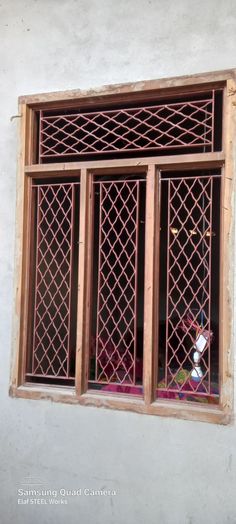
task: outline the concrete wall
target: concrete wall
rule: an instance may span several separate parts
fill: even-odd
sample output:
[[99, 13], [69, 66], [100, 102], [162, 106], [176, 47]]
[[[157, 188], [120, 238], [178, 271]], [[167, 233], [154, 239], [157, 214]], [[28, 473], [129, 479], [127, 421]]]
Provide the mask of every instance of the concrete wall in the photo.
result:
[[[17, 112], [17, 95], [44, 91], [91, 87], [103, 84], [194, 73], [236, 67], [236, 1], [229, 0], [0, 0], [0, 191], [1, 197], [0, 216], [0, 287], [1, 291], [0, 334], [1, 361], [0, 370], [0, 408], [1, 412], [0, 445], [0, 520], [2, 524], [62, 523], [73, 524], [186, 524], [232, 524], [236, 522], [236, 429], [234, 425], [227, 427], [98, 409], [8, 398], [12, 312], [15, 194], [17, 138], [17, 119], [10, 120]], [[68, 504], [55, 506], [17, 505], [17, 489], [23, 487], [24, 477], [39, 477], [45, 489], [98, 489], [105, 488], [118, 492], [115, 496], [86, 496], [68, 497]]]

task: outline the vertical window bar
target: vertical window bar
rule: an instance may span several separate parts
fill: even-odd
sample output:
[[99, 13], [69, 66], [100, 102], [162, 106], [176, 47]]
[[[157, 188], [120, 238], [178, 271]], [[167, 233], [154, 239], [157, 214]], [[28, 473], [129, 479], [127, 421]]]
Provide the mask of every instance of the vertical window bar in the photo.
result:
[[213, 90], [212, 93], [212, 136], [211, 151], [212, 153], [215, 149], [215, 90]]
[[[41, 197], [40, 187], [36, 187], [38, 188], [34, 188], [35, 190], [36, 195], [35, 200], [37, 204], [36, 221], [36, 261], [35, 272], [37, 272], [37, 270], [39, 263], [39, 251], [38, 247], [40, 244], [41, 239], [40, 232], [40, 227], [39, 229], [38, 225], [40, 222]], [[34, 357], [35, 345], [35, 339], [36, 333], [35, 335], [36, 318], [37, 312], [36, 308], [36, 304], [34, 304], [33, 334], [33, 348], [32, 352], [31, 371], [32, 376], [34, 373], [34, 363], [35, 355]], [[36, 298], [36, 289], [34, 292]], [[37, 282], [37, 277], [36, 280]]]
[[144, 400], [146, 405], [150, 405], [153, 401], [154, 397], [154, 389], [156, 385], [155, 379], [157, 371], [157, 362], [158, 356], [155, 352], [158, 333], [157, 318], [159, 287], [157, 276], [159, 271], [159, 263], [157, 253], [159, 253], [158, 231], [159, 227], [159, 180], [160, 172], [154, 164], [150, 164], [147, 169], [146, 208], [145, 241], [145, 270], [144, 309], [144, 369], [143, 373], [144, 393]]
[[[169, 250], [170, 238], [169, 234], [170, 230], [170, 204], [169, 206], [170, 198], [170, 180], [168, 180], [168, 210], [167, 233], [168, 237], [167, 254], [167, 270], [169, 273], [169, 267], [170, 263], [169, 256], [170, 252]], [[168, 352], [166, 347], [165, 358], [165, 387], [167, 387], [167, 379], [168, 359]], [[166, 296], [169, 297], [169, 283], [170, 281], [167, 275], [167, 291]], [[169, 304], [168, 303], [168, 299], [167, 297], [166, 306], [166, 319], [168, 319], [168, 308]], [[168, 322], [166, 322], [166, 337], [165, 339], [167, 342], [168, 338]]]
[[73, 184], [71, 187], [71, 222], [70, 226], [71, 230], [70, 245], [70, 251], [69, 255], [70, 259], [69, 287], [69, 300], [68, 298], [69, 308], [68, 321], [69, 331], [67, 343], [67, 377], [70, 377], [71, 352], [73, 340], [72, 342], [72, 333], [73, 329], [72, 322], [72, 312], [73, 304], [72, 300], [73, 272], [73, 261], [74, 263], [73, 256], [73, 248], [75, 241], [74, 235], [75, 217], [75, 187]]
[[136, 227], [135, 250], [135, 278], [134, 301], [134, 347], [133, 378], [133, 382], [135, 385], [136, 377], [136, 368], [137, 348], [137, 326], [138, 304], [138, 273], [139, 269], [138, 264], [139, 240], [139, 226], [140, 214], [139, 209], [140, 205], [140, 184], [138, 180], [136, 183], [136, 200], [137, 204], [136, 211]]
[[209, 260], [209, 301], [208, 305], [209, 309], [208, 316], [209, 316], [208, 343], [208, 390], [210, 393], [211, 389], [211, 352], [210, 348], [211, 338], [211, 302], [212, 272], [212, 237], [213, 231], [212, 224], [213, 202], [213, 180], [211, 176], [210, 183], [210, 200], [211, 204], [210, 209], [210, 220], [209, 235], [210, 233], [209, 240], [209, 255], [210, 253]]
[[102, 229], [101, 225], [102, 215], [103, 191], [103, 186], [101, 183], [100, 187], [99, 198], [99, 248], [98, 271], [98, 278], [97, 301], [97, 310], [96, 333], [96, 338], [95, 345], [96, 349], [95, 364], [95, 381], [98, 382], [99, 380], [98, 374], [99, 348], [98, 339], [99, 341], [99, 315], [100, 303], [99, 299], [100, 295], [100, 291], [102, 287], [102, 276], [101, 272], [102, 262], [102, 252], [101, 248], [102, 242]]
[[42, 162], [42, 158], [43, 148], [41, 137], [42, 137], [43, 129], [43, 112], [41, 109], [39, 112], [39, 134], [38, 151], [39, 151], [38, 160], [39, 164], [43, 163]]

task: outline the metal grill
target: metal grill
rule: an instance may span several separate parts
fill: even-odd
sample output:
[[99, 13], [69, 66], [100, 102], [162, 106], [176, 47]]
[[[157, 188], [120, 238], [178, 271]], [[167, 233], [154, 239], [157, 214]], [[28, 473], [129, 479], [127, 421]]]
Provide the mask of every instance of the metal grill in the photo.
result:
[[[162, 191], [167, 191], [167, 207], [168, 211], [167, 230], [167, 274], [166, 325], [164, 377], [158, 389], [176, 392], [183, 391], [203, 396], [211, 393], [211, 292], [212, 264], [212, 236], [216, 234], [212, 229], [213, 197], [213, 186], [218, 176], [200, 176], [176, 177], [161, 180]], [[198, 347], [200, 340], [205, 342], [200, 351]]]
[[154, 152], [159, 153], [163, 151], [172, 150], [179, 152], [187, 150], [210, 151], [214, 150], [214, 124], [215, 90], [208, 93], [200, 93], [193, 95], [192, 100], [154, 105], [134, 108], [103, 110], [91, 112], [77, 112], [52, 114], [44, 111], [40, 111], [40, 129], [39, 162], [46, 162], [52, 159], [71, 159], [86, 155], [100, 155], [139, 152]]
[[70, 379], [75, 375], [71, 368], [73, 359], [72, 350], [71, 314], [74, 242], [74, 233], [75, 193], [79, 183], [60, 183], [58, 184], [43, 184], [32, 187], [36, 194], [37, 209], [36, 226], [36, 253], [35, 276], [33, 335], [33, 344], [30, 371], [26, 376], [33, 377], [43, 377], [47, 379]]
[[99, 236], [98, 247], [99, 251], [98, 274], [97, 309], [95, 351], [95, 378], [94, 382], [104, 384], [135, 384], [136, 351], [137, 341], [137, 311], [138, 257], [139, 204], [140, 180], [95, 182], [95, 188], [99, 188], [100, 198]]

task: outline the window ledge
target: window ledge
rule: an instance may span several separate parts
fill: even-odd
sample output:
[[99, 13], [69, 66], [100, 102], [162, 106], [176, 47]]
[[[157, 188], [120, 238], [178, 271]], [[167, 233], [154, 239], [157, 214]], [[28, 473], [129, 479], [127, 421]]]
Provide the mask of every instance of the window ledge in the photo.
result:
[[50, 400], [53, 402], [58, 402], [70, 404], [77, 404], [85, 406], [91, 406], [111, 409], [128, 411], [143, 414], [147, 414], [189, 420], [194, 420], [202, 422], [207, 422], [226, 425], [233, 423], [233, 415], [229, 408], [223, 408], [219, 406], [199, 405], [195, 403], [190, 404], [183, 401], [157, 400], [147, 406], [142, 398], [136, 398], [123, 395], [117, 396], [100, 394], [92, 392], [85, 393], [80, 396], [77, 395], [75, 389], [71, 387], [50, 386], [34, 385], [28, 385], [26, 384], [19, 387], [11, 386], [9, 391], [9, 395], [14, 398], [21, 398], [33, 400]]

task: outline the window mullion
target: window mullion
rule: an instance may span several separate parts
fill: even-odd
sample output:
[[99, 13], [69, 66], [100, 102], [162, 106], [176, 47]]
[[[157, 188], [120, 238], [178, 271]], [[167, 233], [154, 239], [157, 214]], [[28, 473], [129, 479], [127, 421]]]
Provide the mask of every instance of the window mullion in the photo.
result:
[[89, 328], [90, 320], [90, 288], [91, 284], [90, 279], [91, 275], [90, 266], [92, 257], [91, 256], [92, 220], [92, 197], [91, 184], [92, 176], [86, 169], [82, 169], [80, 180], [80, 199], [79, 254], [78, 288], [77, 301], [78, 305], [77, 314], [77, 326], [76, 357], [76, 377], [75, 381], [77, 394], [80, 395], [86, 391], [88, 380], [89, 341], [90, 332]]
[[144, 385], [144, 399], [146, 404], [150, 404], [153, 400], [154, 396], [154, 392], [157, 360], [156, 350], [157, 346], [157, 298], [158, 294], [157, 285], [158, 281], [156, 264], [158, 259], [156, 251], [157, 250], [158, 226], [157, 222], [159, 222], [158, 215], [158, 178], [156, 175], [156, 166], [153, 164], [148, 166], [147, 175], [146, 200], [146, 220], [145, 243], [145, 264], [144, 297], [144, 375], [143, 379]]

